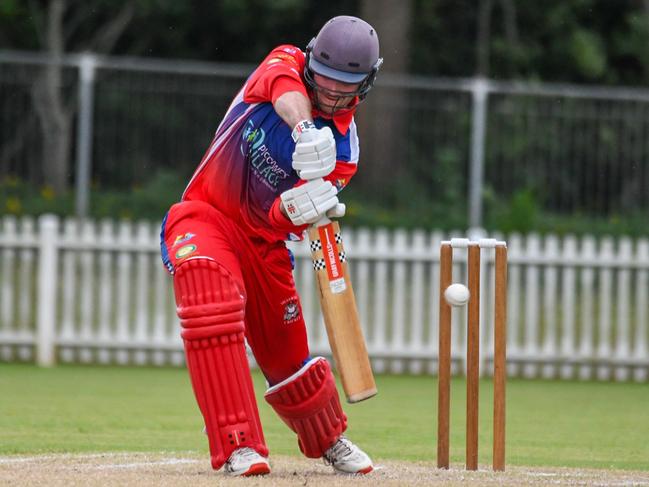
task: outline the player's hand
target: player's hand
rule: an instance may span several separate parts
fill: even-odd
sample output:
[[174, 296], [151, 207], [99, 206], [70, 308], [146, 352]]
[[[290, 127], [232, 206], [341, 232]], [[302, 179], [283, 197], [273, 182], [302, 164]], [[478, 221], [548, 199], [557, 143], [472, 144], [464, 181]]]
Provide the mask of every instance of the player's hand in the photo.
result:
[[336, 162], [336, 149], [335, 142], [332, 131], [329, 127], [324, 127], [320, 129], [316, 128], [314, 124], [310, 122], [303, 121], [296, 125], [292, 135], [296, 145], [292, 157], [292, 166], [301, 179], [308, 180], [317, 178], [321, 178], [329, 174], [334, 170]]
[[344, 215], [345, 205], [340, 203], [337, 196], [337, 189], [332, 183], [321, 178], [316, 178], [298, 187], [287, 190], [280, 195], [283, 207], [283, 211], [290, 220], [297, 226], [314, 223], [319, 220], [324, 216], [337, 216], [340, 212]]

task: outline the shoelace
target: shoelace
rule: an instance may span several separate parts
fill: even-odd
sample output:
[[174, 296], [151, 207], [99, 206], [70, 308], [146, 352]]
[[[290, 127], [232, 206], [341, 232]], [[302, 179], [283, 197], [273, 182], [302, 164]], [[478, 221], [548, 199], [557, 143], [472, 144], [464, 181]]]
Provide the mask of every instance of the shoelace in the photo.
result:
[[245, 459], [251, 459], [251, 458], [259, 456], [259, 454], [253, 449], [249, 447], [246, 447], [239, 449], [236, 451], [237, 455], [238, 456]]
[[255, 450], [249, 447], [244, 447], [234, 451], [226, 463], [226, 469], [232, 469], [232, 465], [234, 461], [241, 459], [247, 459], [252, 460], [256, 459], [259, 455]]
[[327, 451], [323, 457], [325, 464], [330, 465], [335, 463], [341, 459], [353, 453], [349, 440], [342, 435], [335, 444]]

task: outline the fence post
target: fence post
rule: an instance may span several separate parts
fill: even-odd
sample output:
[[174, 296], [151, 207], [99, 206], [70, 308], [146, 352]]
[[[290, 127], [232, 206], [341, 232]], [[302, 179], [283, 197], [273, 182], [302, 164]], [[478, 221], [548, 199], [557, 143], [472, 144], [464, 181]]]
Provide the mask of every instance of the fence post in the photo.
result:
[[92, 159], [93, 118], [94, 108], [94, 86], [97, 61], [95, 55], [88, 53], [83, 53], [79, 59], [79, 105], [77, 131], [76, 158], [76, 216], [81, 219], [87, 216], [89, 208], [89, 189]]
[[469, 228], [480, 228], [482, 225], [482, 196], [483, 190], [485, 139], [487, 108], [487, 97], [489, 89], [489, 85], [487, 80], [483, 78], [476, 78], [471, 89], [472, 95], [472, 121], [471, 144], [470, 162], [469, 171], [469, 194], [468, 198], [469, 210]]
[[53, 366], [55, 361], [55, 346], [56, 300], [58, 229], [58, 217], [46, 213], [39, 218], [39, 241], [38, 278], [37, 305], [36, 356], [37, 365], [45, 367]]

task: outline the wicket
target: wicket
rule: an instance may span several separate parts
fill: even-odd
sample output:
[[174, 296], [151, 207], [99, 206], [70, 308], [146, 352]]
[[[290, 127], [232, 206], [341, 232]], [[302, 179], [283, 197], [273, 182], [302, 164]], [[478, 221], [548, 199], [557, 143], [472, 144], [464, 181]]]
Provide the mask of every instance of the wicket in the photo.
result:
[[451, 306], [444, 300], [443, 292], [452, 282], [453, 248], [466, 248], [468, 252], [467, 268], [470, 296], [467, 313], [467, 375], [466, 428], [466, 470], [478, 470], [478, 439], [480, 324], [480, 271], [481, 249], [495, 249], [494, 330], [494, 345], [493, 368], [494, 394], [493, 471], [505, 471], [505, 393], [506, 371], [506, 339], [507, 249], [505, 242], [492, 239], [482, 239], [475, 241], [463, 238], [455, 238], [441, 243], [440, 254], [439, 345], [438, 378], [438, 425], [437, 460], [438, 468], [449, 468], [450, 377], [451, 373]]

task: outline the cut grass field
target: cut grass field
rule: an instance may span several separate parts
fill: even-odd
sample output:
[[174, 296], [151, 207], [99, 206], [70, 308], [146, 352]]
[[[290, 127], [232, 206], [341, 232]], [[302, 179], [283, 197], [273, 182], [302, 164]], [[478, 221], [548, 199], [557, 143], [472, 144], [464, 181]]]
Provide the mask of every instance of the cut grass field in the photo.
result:
[[[202, 422], [193, 398], [185, 369], [61, 366], [47, 370], [28, 365], [0, 364], [0, 455], [107, 452], [184, 452], [207, 456], [206, 437], [201, 433]], [[532, 466], [640, 470], [649, 470], [649, 389], [646, 384], [509, 380], [507, 394], [507, 464], [511, 466]], [[350, 425], [348, 436], [368, 451], [375, 460], [435, 461], [436, 446], [436, 379], [428, 376], [378, 376], [379, 396], [366, 402], [345, 406]], [[259, 403], [266, 439], [272, 455], [299, 456], [295, 438], [262, 399]], [[454, 380], [452, 386], [451, 437], [451, 461], [460, 465], [464, 459], [464, 381]], [[488, 466], [491, 460], [491, 381], [481, 383], [480, 436], [480, 465]], [[255, 372], [254, 377], [258, 398], [263, 397], [264, 377]]]

